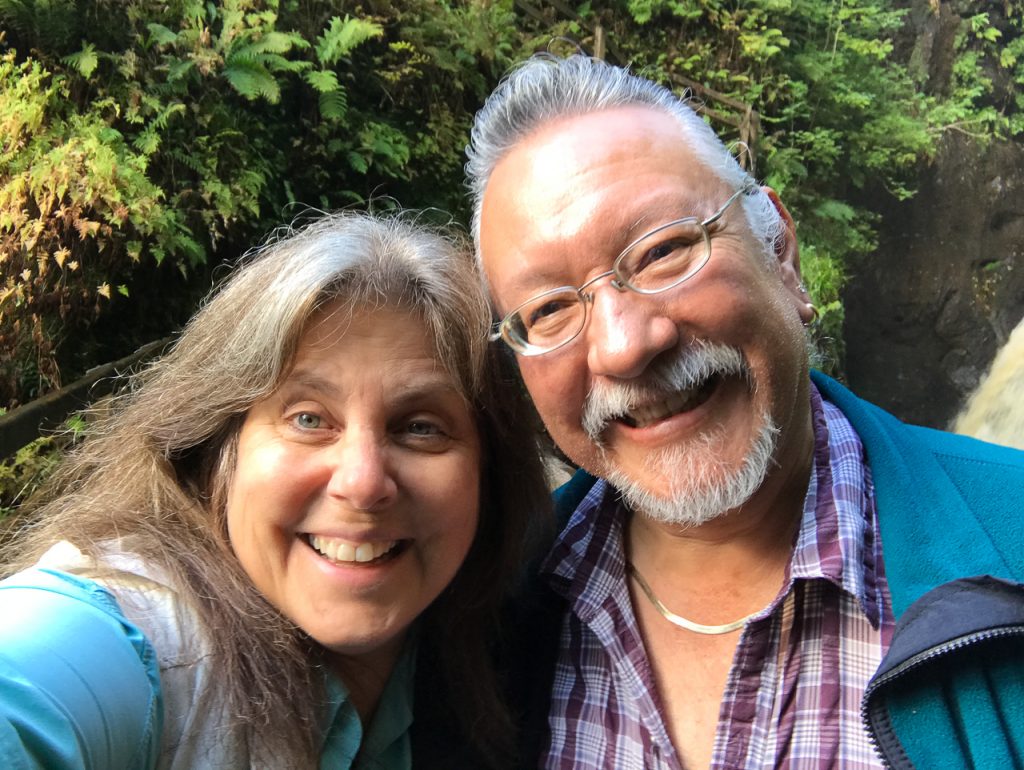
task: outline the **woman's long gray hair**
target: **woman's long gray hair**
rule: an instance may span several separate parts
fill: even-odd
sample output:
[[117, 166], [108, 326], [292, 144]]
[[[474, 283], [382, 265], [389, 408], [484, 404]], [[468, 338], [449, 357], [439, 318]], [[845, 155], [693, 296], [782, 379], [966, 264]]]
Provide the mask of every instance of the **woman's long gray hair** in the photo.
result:
[[340, 299], [353, 310], [376, 306], [398, 307], [419, 317], [432, 338], [440, 365], [449, 372], [474, 410], [484, 446], [480, 521], [474, 545], [457, 577], [423, 617], [421, 639], [434, 651], [459, 703], [453, 711], [486, 755], [500, 756], [512, 746], [502, 739], [507, 720], [487, 662], [486, 644], [502, 597], [520, 565], [530, 517], [544, 509], [546, 496], [531, 417], [514, 377], [486, 343], [489, 315], [469, 252], [458, 238], [426, 229], [407, 217], [344, 213], [326, 216], [299, 230], [288, 230], [248, 257], [196, 315], [168, 354], [133, 379], [132, 387], [97, 418], [84, 443], [65, 459], [31, 522], [6, 549], [5, 573], [29, 566], [55, 541], [67, 540], [93, 555], [110, 540], [164, 570], [196, 613], [213, 649], [232, 710], [249, 728], [251, 739], [315, 766], [320, 743], [318, 716], [324, 694], [319, 647], [272, 607], [253, 586], [230, 551], [224, 504], [234, 466], [237, 434], [247, 409], [276, 390], [292, 363], [300, 337], [317, 308]]

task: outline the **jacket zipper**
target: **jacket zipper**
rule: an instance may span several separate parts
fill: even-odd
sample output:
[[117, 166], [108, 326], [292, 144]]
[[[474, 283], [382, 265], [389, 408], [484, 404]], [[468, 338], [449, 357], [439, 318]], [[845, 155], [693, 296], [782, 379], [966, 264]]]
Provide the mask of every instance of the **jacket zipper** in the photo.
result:
[[[884, 767], [894, 770], [913, 770], [913, 765], [905, 755], [897, 739], [895, 748], [892, 744], [885, 747], [875, 731], [870, 712], [879, 710], [869, 708], [870, 699], [877, 691], [910, 671], [939, 657], [977, 643], [1001, 637], [1016, 635], [1024, 635], [1024, 625], [1014, 625], [968, 634], [932, 647], [912, 656], [881, 677], [870, 682], [864, 693], [861, 706], [861, 719], [867, 731], [870, 743], [882, 761]], [[899, 760], [896, 764], [890, 761], [891, 752], [897, 753]]]

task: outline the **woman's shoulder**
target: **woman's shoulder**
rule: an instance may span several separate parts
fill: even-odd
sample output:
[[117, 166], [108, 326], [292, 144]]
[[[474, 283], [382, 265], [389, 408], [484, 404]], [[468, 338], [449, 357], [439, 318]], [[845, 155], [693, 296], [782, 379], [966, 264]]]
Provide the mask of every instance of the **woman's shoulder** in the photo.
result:
[[0, 757], [4, 766], [51, 766], [57, 757], [77, 757], [82, 767], [153, 767], [158, 754], [161, 730], [161, 690], [155, 652], [143, 633], [125, 617], [112, 593], [94, 579], [40, 564], [0, 581], [0, 614], [4, 619], [0, 633]]

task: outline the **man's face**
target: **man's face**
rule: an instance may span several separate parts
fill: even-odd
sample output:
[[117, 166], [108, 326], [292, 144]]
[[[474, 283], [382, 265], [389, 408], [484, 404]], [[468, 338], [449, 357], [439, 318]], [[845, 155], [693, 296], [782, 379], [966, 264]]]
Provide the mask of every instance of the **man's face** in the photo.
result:
[[[541, 356], [518, 358], [524, 380], [551, 435], [567, 455], [590, 472], [621, 484], [627, 480], [659, 499], [713, 491], [735, 477], [777, 427], [779, 440], [767, 443], [776, 463], [806, 451], [808, 437], [806, 351], [800, 315], [808, 312], [800, 291], [796, 243], [789, 232], [783, 249], [769, 257], [751, 233], [738, 201], [711, 229], [712, 254], [709, 263], [692, 279], [662, 293], [646, 296], [613, 288], [605, 279], [594, 285], [589, 322], [580, 336], [566, 346]], [[496, 166], [483, 196], [479, 247], [497, 311], [503, 315], [537, 294], [557, 286], [577, 286], [610, 269], [616, 256], [631, 241], [661, 224], [690, 215], [705, 220], [735, 192], [687, 149], [674, 118], [652, 108], [628, 107], [549, 122], [515, 146]]]

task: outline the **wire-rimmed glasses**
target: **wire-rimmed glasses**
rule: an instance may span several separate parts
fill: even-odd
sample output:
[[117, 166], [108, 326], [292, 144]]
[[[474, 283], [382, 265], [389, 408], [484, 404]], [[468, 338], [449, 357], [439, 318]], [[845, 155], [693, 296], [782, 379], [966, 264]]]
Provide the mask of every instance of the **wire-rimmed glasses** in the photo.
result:
[[752, 181], [728, 198], [714, 214], [702, 221], [694, 217], [678, 219], [653, 229], [630, 243], [616, 258], [611, 270], [596, 276], [579, 287], [563, 286], [538, 294], [517, 307], [496, 324], [491, 340], [502, 339], [517, 353], [524, 356], [535, 356], [550, 352], [571, 342], [585, 327], [594, 292], [586, 290], [597, 282], [611, 276], [611, 285], [618, 291], [630, 290], [643, 295], [655, 294], [675, 287], [696, 275], [710, 261], [711, 241], [708, 227], [720, 219], [731, 204], [741, 196], [757, 188]]

